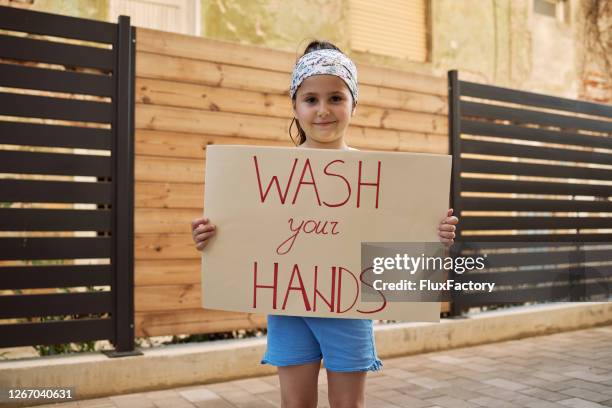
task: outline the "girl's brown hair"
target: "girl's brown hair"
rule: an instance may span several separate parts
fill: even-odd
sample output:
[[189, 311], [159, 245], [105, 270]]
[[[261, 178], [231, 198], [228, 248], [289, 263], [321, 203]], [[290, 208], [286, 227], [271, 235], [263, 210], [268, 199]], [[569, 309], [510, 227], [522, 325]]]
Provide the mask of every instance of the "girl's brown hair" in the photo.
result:
[[[303, 144], [306, 140], [306, 135], [300, 125], [298, 120], [294, 117], [289, 128], [289, 135], [291, 139], [297, 146]], [[337, 51], [342, 52], [338, 47], [333, 44], [329, 42], [325, 41], [314, 40], [309, 43], [306, 47], [304, 52], [302, 56], [314, 51], [325, 49], [332, 49]], [[291, 133], [294, 123], [296, 124], [298, 130], [297, 143]], [[295, 107], [295, 100], [297, 93], [293, 97], [292, 101]]]

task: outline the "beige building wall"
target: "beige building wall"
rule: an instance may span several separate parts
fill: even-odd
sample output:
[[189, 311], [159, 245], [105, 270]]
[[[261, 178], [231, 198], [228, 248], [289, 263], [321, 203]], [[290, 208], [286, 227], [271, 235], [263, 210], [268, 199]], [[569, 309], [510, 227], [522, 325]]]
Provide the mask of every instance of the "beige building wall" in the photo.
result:
[[[584, 37], [584, 10], [587, 0], [561, 0], [564, 16], [563, 21], [534, 12], [534, 0], [422, 0], [426, 14], [427, 56], [425, 62], [385, 55], [379, 55], [351, 49], [351, 6], [358, 2], [363, 8], [364, 0], [200, 0], [194, 10], [201, 14], [198, 30], [202, 36], [213, 39], [257, 45], [293, 52], [298, 56], [309, 41], [316, 38], [332, 41], [359, 62], [395, 68], [402, 70], [445, 76], [448, 69], [458, 69], [464, 79], [561, 96], [586, 99], [610, 103], [612, 99], [612, 74], [606, 72], [601, 56], [587, 47]], [[111, 0], [5, 0], [0, 0], [0, 4], [8, 4], [62, 14], [105, 20], [110, 20]], [[373, 8], [385, 1], [389, 4], [396, 4], [398, 0], [370, 1]], [[383, 32], [387, 24], [380, 22], [380, 28]], [[117, 1], [139, 1], [135, 0], [112, 0]], [[167, 0], [155, 0], [159, 3]]]

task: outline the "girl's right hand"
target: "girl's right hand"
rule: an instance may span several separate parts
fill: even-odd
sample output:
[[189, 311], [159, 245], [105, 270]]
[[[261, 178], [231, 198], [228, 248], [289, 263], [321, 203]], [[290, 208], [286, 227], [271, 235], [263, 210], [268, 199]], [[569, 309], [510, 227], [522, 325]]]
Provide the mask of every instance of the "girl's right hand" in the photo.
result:
[[207, 218], [196, 218], [191, 223], [192, 237], [195, 244], [197, 250], [202, 251], [216, 231], [216, 226], [210, 223], [210, 220]]

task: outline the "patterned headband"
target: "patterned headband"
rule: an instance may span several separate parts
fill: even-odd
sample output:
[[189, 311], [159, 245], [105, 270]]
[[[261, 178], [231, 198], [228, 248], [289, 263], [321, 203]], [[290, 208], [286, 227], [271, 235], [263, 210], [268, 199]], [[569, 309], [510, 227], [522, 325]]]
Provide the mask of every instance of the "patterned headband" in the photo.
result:
[[294, 98], [298, 88], [306, 78], [316, 75], [335, 75], [342, 79], [348, 87], [353, 97], [355, 105], [357, 103], [358, 97], [357, 70], [355, 64], [343, 53], [333, 49], [321, 49], [306, 54], [299, 59], [293, 70], [290, 91], [291, 98]]

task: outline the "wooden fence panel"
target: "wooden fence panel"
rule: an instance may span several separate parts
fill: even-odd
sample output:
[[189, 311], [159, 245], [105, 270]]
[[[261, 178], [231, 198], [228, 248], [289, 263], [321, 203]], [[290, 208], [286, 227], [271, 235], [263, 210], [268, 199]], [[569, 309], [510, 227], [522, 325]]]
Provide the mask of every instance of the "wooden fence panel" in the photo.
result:
[[[198, 333], [265, 327], [265, 316], [200, 309], [200, 254], [194, 249], [191, 239], [189, 221], [203, 213], [205, 151], [208, 144], [232, 144], [292, 146], [287, 131], [292, 115], [288, 91], [291, 70], [297, 56], [292, 53], [139, 28], [138, 33], [136, 68], [135, 203], [135, 285], [136, 335], [141, 336]], [[347, 138], [350, 145], [368, 150], [404, 151], [442, 153], [448, 152], [447, 119], [447, 86], [445, 78], [376, 67], [359, 65], [360, 101]]]

